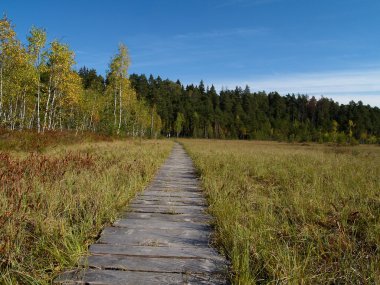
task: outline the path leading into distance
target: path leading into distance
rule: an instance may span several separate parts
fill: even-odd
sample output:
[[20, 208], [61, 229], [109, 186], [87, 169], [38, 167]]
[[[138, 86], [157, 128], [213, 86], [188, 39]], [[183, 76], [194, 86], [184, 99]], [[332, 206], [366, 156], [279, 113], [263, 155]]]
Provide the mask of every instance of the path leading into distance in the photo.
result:
[[98, 241], [89, 248], [90, 255], [80, 261], [82, 268], [61, 274], [54, 282], [64, 284], [123, 284], [127, 285], [158, 284], [226, 284], [227, 266], [227, 261], [209, 246], [212, 230], [210, 224], [211, 218], [205, 211], [207, 206], [206, 201], [201, 192], [192, 161], [180, 145], [176, 143], [171, 154], [159, 171], [149, 187], [132, 201], [127, 212], [111, 226], [104, 229]]

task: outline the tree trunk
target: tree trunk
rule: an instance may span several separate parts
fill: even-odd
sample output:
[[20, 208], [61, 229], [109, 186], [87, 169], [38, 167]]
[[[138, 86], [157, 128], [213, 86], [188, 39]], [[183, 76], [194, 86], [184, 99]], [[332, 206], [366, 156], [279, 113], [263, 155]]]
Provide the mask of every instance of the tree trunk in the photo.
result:
[[35, 114], [35, 110], [36, 106], [35, 107], [29, 121], [28, 126], [29, 131], [32, 127], [33, 122]]
[[50, 130], [52, 126], [52, 118], [54, 113], [55, 107], [54, 105], [56, 96], [56, 89], [55, 91], [54, 89], [53, 94], [50, 110], [49, 119], [49, 123], [48, 130]]
[[51, 83], [52, 79], [50, 75], [49, 82], [48, 93], [48, 97], [45, 110], [44, 121], [43, 129], [42, 131], [44, 132], [46, 127], [47, 119], [49, 108], [49, 103], [51, 95]]
[[120, 81], [119, 97], [119, 121], [118, 130], [118, 134], [120, 133], [122, 118], [122, 94], [121, 83]]
[[13, 112], [12, 113], [12, 119], [11, 123], [12, 125], [11, 129], [14, 130], [16, 125], [17, 119], [17, 115], [18, 105], [19, 105], [18, 103], [19, 99], [18, 94], [15, 101], [15, 107]]
[[32, 127], [32, 126], [34, 119], [34, 115], [35, 117], [37, 103], [36, 102], [32, 113], [29, 120], [27, 128], [30, 130]]
[[151, 117], [151, 126], [150, 135], [152, 139], [153, 137], [153, 133], [154, 129], [153, 131], [154, 121], [154, 108], [152, 108]]
[[116, 128], [117, 120], [116, 116], [117, 100], [117, 93], [116, 88], [115, 86], [114, 99], [114, 125]]
[[38, 74], [38, 81], [37, 98], [37, 128], [39, 134], [41, 129], [40, 122], [40, 74]]
[[60, 109], [60, 115], [58, 116], [60, 116], [59, 120], [60, 124], [60, 128], [61, 132], [63, 131], [62, 120], [62, 109]]
[[26, 110], [26, 88], [25, 88], [23, 96], [23, 103], [22, 112], [21, 116], [20, 129], [23, 129], [24, 127], [25, 120]]
[[13, 116], [14, 118], [13, 113], [13, 101], [11, 98], [10, 102], [9, 111], [8, 119], [9, 123], [9, 127], [12, 131], [13, 129]]

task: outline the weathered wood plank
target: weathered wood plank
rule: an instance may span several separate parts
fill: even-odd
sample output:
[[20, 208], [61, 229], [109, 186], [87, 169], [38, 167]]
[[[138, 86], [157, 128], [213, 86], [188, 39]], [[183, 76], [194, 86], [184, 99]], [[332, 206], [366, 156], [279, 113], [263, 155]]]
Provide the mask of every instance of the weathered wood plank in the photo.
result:
[[203, 195], [197, 192], [191, 192], [175, 191], [177, 192], [171, 191], [151, 190], [149, 191], [147, 191], [140, 195], [142, 198], [146, 196], [163, 197], [170, 197], [189, 198], [201, 198], [204, 196]]
[[123, 227], [135, 229], [151, 229], [149, 230], [158, 229], [189, 229], [207, 231], [209, 231], [213, 228], [209, 224], [205, 224], [188, 222], [182, 221], [184, 222], [170, 222], [162, 220], [147, 220], [143, 222], [139, 219], [135, 219], [129, 218], [131, 219], [121, 219], [114, 222], [113, 227]]
[[136, 272], [116, 270], [107, 270], [92, 269], [84, 271], [72, 271], [62, 275], [55, 281], [64, 284], [88, 284], [131, 285], [167, 285], [190, 284], [200, 284], [219, 285], [226, 284], [225, 280], [221, 277], [217, 275], [202, 275], [178, 273]]
[[200, 198], [185, 198], [181, 199], [168, 197], [166, 198], [164, 197], [160, 199], [156, 198], [150, 198], [142, 199], [138, 198], [133, 200], [133, 202], [129, 205], [136, 205], [140, 204], [145, 205], [173, 205], [180, 206], [185, 205], [183, 206], [190, 205], [202, 206], [204, 207], [206, 206], [206, 202], [204, 199]]
[[173, 215], [176, 214], [199, 214], [204, 213], [205, 209], [201, 206], [187, 206], [165, 205], [144, 205], [138, 204], [140, 205], [130, 205], [129, 210], [133, 212], [154, 213], [161, 213]]
[[204, 237], [208, 238], [210, 234], [210, 230], [190, 229], [175, 228], [165, 229], [161, 229], [157, 228], [152, 231], [151, 229], [139, 228], [129, 228], [109, 226], [104, 228], [102, 232], [101, 236], [115, 235], [119, 235], [125, 237], [133, 235], [140, 235], [151, 234], [152, 236], [157, 235], [164, 236], [187, 237], [195, 238], [196, 237]]
[[93, 270], [80, 271], [76, 270], [60, 275], [56, 280], [56, 282], [69, 285], [76, 284], [98, 284], [127, 285], [144, 284], [148, 285], [153, 284], [180, 284], [182, 281], [182, 274], [174, 273], [152, 273], [146, 274], [146, 272], [129, 272], [110, 270]]
[[129, 212], [125, 212], [122, 216], [122, 218], [126, 219], [131, 218], [138, 219], [142, 219], [146, 220], [149, 219], [153, 221], [157, 220], [170, 222], [171, 221], [181, 222], [183, 221], [187, 222], [200, 223], [207, 223], [212, 222], [213, 218], [207, 214], [204, 213], [200, 214], [174, 214], [152, 213], [147, 213]]
[[226, 264], [219, 260], [205, 259], [186, 259], [176, 258], [154, 257], [131, 256], [109, 255], [93, 255], [81, 259], [80, 265], [96, 269], [103, 269], [131, 271], [164, 272], [163, 273], [223, 273], [227, 270]]
[[200, 248], [192, 246], [190, 247], [160, 247], [144, 246], [122, 245], [95, 244], [94, 244], [89, 247], [90, 254], [107, 254], [129, 256], [159, 257], [176, 258], [184, 258], [195, 259], [204, 258], [216, 260], [225, 260], [212, 248]]
[[186, 230], [182, 231], [166, 230], [161, 230], [157, 229], [153, 231], [147, 231], [131, 229], [126, 229], [114, 227], [112, 228], [106, 228], [101, 235], [98, 241], [100, 243], [113, 244], [157, 246], [170, 246], [174, 247], [179, 246], [200, 246], [207, 247], [210, 233], [209, 231], [202, 231]]
[[178, 205], [168, 204], [149, 204], [141, 203], [135, 204], [137, 203], [131, 203], [129, 208], [134, 209], [142, 208], [143, 209], [156, 208], [167, 209], [171, 209], [171, 208], [175, 209], [186, 210], [184, 209], [201, 211], [203, 212], [205, 209], [205, 207], [201, 205], [186, 205], [182, 204]]

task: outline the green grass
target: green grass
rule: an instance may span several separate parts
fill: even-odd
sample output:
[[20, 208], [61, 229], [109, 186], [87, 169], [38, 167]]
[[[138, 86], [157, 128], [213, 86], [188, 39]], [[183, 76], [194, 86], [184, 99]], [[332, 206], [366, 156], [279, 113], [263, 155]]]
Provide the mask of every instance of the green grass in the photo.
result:
[[260, 142], [193, 140], [181, 140], [194, 160], [199, 171], [210, 205], [210, 212], [216, 217], [217, 243], [232, 262], [232, 284], [380, 284], [380, 146], [339, 147], [312, 144], [308, 145]]
[[40, 153], [26, 153], [30, 148], [30, 140], [26, 143], [27, 147], [18, 151], [11, 147], [8, 142], [3, 142], [7, 150], [0, 152], [0, 284], [50, 284], [51, 280], [66, 268], [74, 267], [80, 256], [86, 252], [89, 244], [93, 243], [104, 226], [115, 220], [120, 210], [124, 208], [132, 197], [146, 185], [170, 151], [172, 143], [167, 141], [138, 141], [127, 140], [95, 142], [61, 145], [58, 140], [50, 139], [55, 143], [44, 143]]

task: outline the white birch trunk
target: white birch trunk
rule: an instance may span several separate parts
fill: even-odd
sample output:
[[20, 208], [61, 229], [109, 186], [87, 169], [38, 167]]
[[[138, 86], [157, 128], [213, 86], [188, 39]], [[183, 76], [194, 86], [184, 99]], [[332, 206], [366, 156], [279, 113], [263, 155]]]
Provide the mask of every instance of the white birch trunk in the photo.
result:
[[114, 126], [116, 127], [117, 120], [116, 116], [117, 100], [117, 94], [116, 89], [115, 87], [114, 98]]
[[44, 119], [44, 123], [42, 131], [43, 132], [45, 131], [47, 120], [49, 108], [49, 103], [51, 96], [51, 83], [52, 79], [50, 75], [49, 82], [48, 93], [48, 97], [46, 105]]
[[26, 88], [25, 88], [23, 96], [23, 101], [21, 117], [20, 125], [20, 129], [23, 129], [24, 127], [25, 118], [26, 112]]
[[118, 130], [118, 134], [120, 133], [122, 118], [122, 88], [121, 83], [120, 81], [119, 97], [119, 121]]
[[38, 81], [37, 98], [37, 128], [39, 134], [41, 130], [40, 117], [40, 74], [38, 74]]
[[53, 94], [50, 110], [49, 118], [49, 122], [48, 129], [50, 130], [52, 127], [52, 119], [54, 114], [55, 108], [54, 103], [55, 105], [56, 91], [55, 89], [53, 92]]

